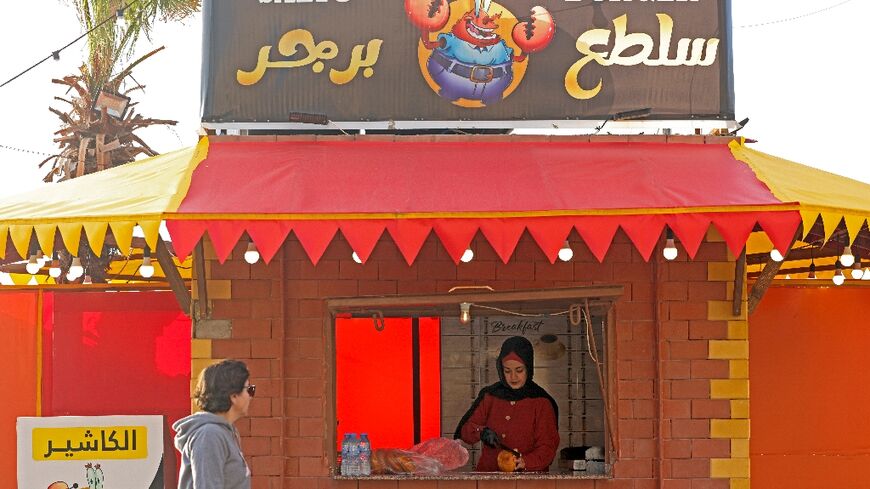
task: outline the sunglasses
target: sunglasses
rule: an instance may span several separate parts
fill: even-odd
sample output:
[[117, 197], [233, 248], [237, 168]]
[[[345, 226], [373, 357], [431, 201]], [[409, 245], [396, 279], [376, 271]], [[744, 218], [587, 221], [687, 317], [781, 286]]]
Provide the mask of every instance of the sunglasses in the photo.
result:
[[250, 397], [254, 397], [255, 395], [256, 389], [256, 385], [252, 384], [244, 387], [245, 391], [246, 390]]

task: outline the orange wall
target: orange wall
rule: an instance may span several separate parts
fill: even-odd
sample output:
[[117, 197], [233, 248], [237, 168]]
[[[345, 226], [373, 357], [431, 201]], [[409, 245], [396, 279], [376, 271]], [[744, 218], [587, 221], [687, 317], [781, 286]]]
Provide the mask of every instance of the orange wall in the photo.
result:
[[0, 406], [0, 455], [0, 476], [4, 481], [11, 482], [14, 488], [16, 477], [16, 455], [17, 451], [16, 418], [20, 416], [35, 416], [37, 412], [37, 361], [36, 356], [37, 334], [37, 292], [14, 292], [0, 294], [0, 326], [4, 337], [0, 344], [0, 356], [3, 360], [6, 370], [0, 378], [0, 389], [4, 394], [4, 399]]
[[870, 324], [867, 319], [870, 308], [870, 288], [827, 287], [821, 288], [771, 287], [750, 319], [751, 457], [752, 486], [768, 489], [867, 488], [870, 480]]

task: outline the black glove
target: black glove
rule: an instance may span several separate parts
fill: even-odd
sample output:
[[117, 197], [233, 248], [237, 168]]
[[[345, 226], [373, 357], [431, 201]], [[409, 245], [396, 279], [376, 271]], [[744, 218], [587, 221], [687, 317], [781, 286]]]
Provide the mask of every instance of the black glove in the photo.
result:
[[493, 448], [497, 447], [500, 441], [499, 437], [496, 432], [488, 427], [484, 427], [481, 432], [480, 437], [481, 441], [488, 446]]

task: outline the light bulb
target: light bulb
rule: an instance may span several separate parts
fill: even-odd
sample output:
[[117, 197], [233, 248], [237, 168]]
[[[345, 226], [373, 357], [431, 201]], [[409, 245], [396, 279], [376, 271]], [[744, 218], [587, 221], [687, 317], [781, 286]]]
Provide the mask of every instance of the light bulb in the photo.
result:
[[775, 262], [782, 262], [784, 258], [782, 254], [775, 248], [773, 248], [770, 252], [770, 258]]
[[862, 269], [860, 260], [856, 260], [856, 261], [851, 271], [851, 275], [853, 279], [858, 280], [862, 279], [864, 274], [864, 270]]
[[834, 275], [832, 279], [833, 283], [838, 286], [842, 285], [845, 281], [845, 277], [843, 273], [842, 266], [839, 262], [836, 265], [836, 270]]
[[151, 259], [149, 256], [145, 256], [140, 267], [139, 271], [140, 275], [144, 278], [149, 278], [153, 277], [154, 273], [154, 268], [151, 263]]
[[69, 282], [74, 282], [78, 277], [73, 274], [68, 272], [66, 275], [66, 280]]
[[468, 324], [471, 320], [470, 307], [472, 303], [464, 302], [460, 304], [460, 317], [459, 319], [461, 324]]
[[842, 255], [840, 257], [840, 263], [845, 267], [849, 267], [853, 265], [855, 261], [855, 258], [853, 254], [850, 246], [846, 246], [843, 251]]
[[864, 269], [864, 272], [862, 276], [862, 281], [870, 281], [870, 267], [868, 267]]
[[255, 244], [253, 242], [249, 242], [244, 256], [245, 261], [249, 264], [254, 264], [258, 262], [260, 258], [260, 254], [257, 249]]
[[467, 248], [460, 259], [461, 262], [466, 263], [471, 262], [474, 257], [474, 253], [472, 249], [471, 248]]
[[30, 256], [30, 257], [28, 262], [25, 267], [27, 272], [32, 275], [35, 275], [41, 268], [35, 254]]
[[351, 256], [354, 262], [358, 264], [362, 264], [363, 263], [357, 252], [353, 251]]
[[90, 275], [85, 275], [83, 280], [82, 283], [83, 284], [85, 285], [89, 285], [93, 283]]
[[569, 242], [566, 240], [562, 248], [559, 250], [558, 255], [559, 259], [564, 262], [570, 261], [573, 257], [573, 251], [570, 246]]
[[38, 285], [38, 283], [35, 276], [31, 276], [31, 277], [27, 285], [34, 286]]
[[84, 272], [84, 268], [82, 267], [80, 257], [74, 257], [72, 261], [71, 265], [69, 269], [69, 275], [72, 275], [74, 280], [82, 276]]
[[674, 238], [671, 237], [666, 240], [666, 244], [663, 250], [663, 255], [666, 260], [671, 261], [677, 258], [678, 254], [678, 251], [675, 245]]
[[59, 260], [53, 259], [51, 263], [49, 270], [49, 276], [56, 279], [60, 276], [62, 272], [60, 266]]

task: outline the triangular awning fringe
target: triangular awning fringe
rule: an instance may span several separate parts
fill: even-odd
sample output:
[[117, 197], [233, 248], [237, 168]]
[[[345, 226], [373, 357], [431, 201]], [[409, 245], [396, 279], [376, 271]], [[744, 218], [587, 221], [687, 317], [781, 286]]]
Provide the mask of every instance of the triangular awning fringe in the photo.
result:
[[[149, 247], [156, 248], [161, 220], [165, 221], [177, 256], [187, 257], [202, 237], [208, 235], [219, 261], [227, 260], [240, 239], [250, 239], [269, 263], [292, 232], [313, 264], [318, 262], [338, 232], [365, 263], [385, 233], [411, 265], [433, 231], [455, 263], [479, 234], [506, 264], [526, 231], [551, 263], [575, 230], [596, 258], [603, 261], [617, 231], [623, 230], [645, 261], [663, 244], [665, 228], [671, 229], [689, 257], [694, 257], [711, 225], [717, 229], [734, 255], [739, 255], [756, 226], [763, 230], [777, 249], [787, 249], [802, 223], [805, 234], [820, 217], [827, 240], [842, 221], [852, 242], [870, 217], [870, 185], [816, 170], [749, 149], [739, 141], [723, 144], [546, 142], [471, 140], [424, 141], [414, 140], [305, 140], [298, 142], [222, 142], [205, 138], [195, 147], [144, 160], [7, 199], [0, 200], [0, 244], [8, 242], [20, 256], [26, 256], [34, 239], [44, 251], [64, 247], [77, 256], [83, 234], [92, 250], [99, 255], [109, 232], [121, 253], [129, 253], [134, 227], [139, 226]], [[0, 246], [0, 256], [4, 256], [8, 246]]]

